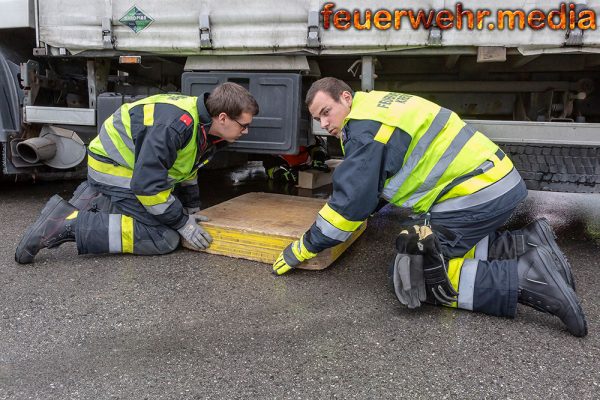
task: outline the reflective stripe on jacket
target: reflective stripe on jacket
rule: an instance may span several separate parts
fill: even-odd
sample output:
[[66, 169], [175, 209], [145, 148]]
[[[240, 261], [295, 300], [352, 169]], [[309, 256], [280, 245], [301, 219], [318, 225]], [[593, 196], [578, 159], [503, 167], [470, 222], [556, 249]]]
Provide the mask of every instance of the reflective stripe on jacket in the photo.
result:
[[403, 207], [410, 207], [417, 213], [426, 212], [431, 206], [445, 187], [455, 179], [476, 169], [496, 153], [499, 147], [483, 135], [469, 126], [454, 113], [420, 97], [397, 93], [375, 91], [368, 93], [358, 92], [354, 97], [351, 112], [346, 119], [368, 119], [377, 121], [383, 124], [373, 140], [387, 143], [394, 129], [398, 128], [411, 135], [411, 143], [405, 154], [402, 168], [393, 176], [387, 179], [381, 196], [390, 202]]

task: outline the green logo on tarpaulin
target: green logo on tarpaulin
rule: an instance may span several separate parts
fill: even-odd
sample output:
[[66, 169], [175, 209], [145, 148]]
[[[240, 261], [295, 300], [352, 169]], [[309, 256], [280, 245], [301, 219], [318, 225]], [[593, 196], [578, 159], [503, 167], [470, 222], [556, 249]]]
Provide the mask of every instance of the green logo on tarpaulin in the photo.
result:
[[151, 17], [147, 15], [141, 10], [137, 6], [133, 6], [119, 21], [123, 24], [127, 26], [131, 29], [136, 33], [140, 32], [147, 27], [154, 21]]

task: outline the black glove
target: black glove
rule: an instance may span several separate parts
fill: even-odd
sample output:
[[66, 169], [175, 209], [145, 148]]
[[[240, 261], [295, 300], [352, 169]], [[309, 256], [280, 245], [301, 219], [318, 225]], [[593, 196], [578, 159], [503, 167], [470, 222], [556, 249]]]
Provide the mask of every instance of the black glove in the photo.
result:
[[420, 307], [422, 302], [426, 300], [427, 295], [426, 286], [424, 281], [423, 264], [423, 256], [402, 254], [397, 254], [394, 265], [393, 274], [393, 285], [396, 296], [401, 303], [412, 309]]
[[435, 300], [440, 303], [449, 306], [458, 300], [458, 293], [452, 285], [448, 276], [444, 259], [440, 243], [429, 226], [418, 226], [418, 233], [419, 239], [417, 242], [418, 253], [423, 254], [423, 269], [425, 284], [427, 289], [427, 293], [432, 295]]
[[409, 226], [402, 228], [400, 233], [396, 239], [395, 245], [398, 253], [405, 254], [410, 254], [414, 255], [421, 254], [417, 246], [417, 242], [419, 241], [419, 226], [415, 225], [413, 226]]

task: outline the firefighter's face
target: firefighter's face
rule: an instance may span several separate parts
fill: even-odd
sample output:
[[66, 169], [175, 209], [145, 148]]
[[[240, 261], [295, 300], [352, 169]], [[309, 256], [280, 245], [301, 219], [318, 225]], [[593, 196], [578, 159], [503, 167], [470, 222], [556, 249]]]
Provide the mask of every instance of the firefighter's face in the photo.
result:
[[225, 113], [221, 113], [216, 117], [216, 121], [213, 121], [212, 127], [216, 128], [214, 134], [228, 142], [232, 143], [239, 139], [243, 135], [248, 134], [248, 127], [253, 119], [252, 113], [244, 112], [236, 118], [231, 117]]
[[314, 119], [320, 123], [321, 128], [325, 129], [330, 134], [339, 138], [344, 120], [350, 112], [350, 110], [352, 103], [352, 95], [350, 92], [344, 91], [338, 100], [333, 98], [328, 94], [322, 91], [318, 91], [309, 107], [309, 111]]

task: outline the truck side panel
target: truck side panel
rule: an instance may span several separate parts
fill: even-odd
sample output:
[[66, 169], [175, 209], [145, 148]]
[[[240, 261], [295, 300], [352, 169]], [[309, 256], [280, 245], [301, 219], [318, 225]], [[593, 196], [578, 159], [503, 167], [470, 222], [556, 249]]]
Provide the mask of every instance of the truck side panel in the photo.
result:
[[[67, 49], [74, 53], [82, 51], [103, 49], [102, 30], [102, 18], [111, 18], [115, 50], [144, 51], [168, 54], [257, 54], [282, 53], [305, 50], [307, 46], [309, 11], [321, 12], [324, 4], [312, 1], [270, 0], [251, 3], [239, 0], [208, 0], [200, 2], [192, 0], [178, 1], [176, 7], [165, 7], [162, 0], [141, 0], [135, 3], [138, 10], [137, 18], [145, 19], [149, 24], [137, 32], [122, 22], [133, 6], [130, 2], [106, 2], [102, 0], [87, 1], [85, 8], [76, 0], [48, 0], [40, 2], [40, 37], [42, 42], [54, 47]], [[497, 25], [496, 16], [498, 10], [522, 10], [528, 12], [534, 9], [547, 11], [559, 9], [561, 2], [510, 0], [499, 3], [495, 0], [463, 0], [463, 9], [472, 11], [477, 23], [477, 10], [488, 10], [492, 15], [482, 20], [481, 28], [467, 29], [467, 17], [463, 17], [464, 29], [446, 29], [441, 32], [441, 46], [493, 46], [531, 48], [559, 48], [565, 45], [567, 31], [544, 28], [537, 31], [527, 27], [523, 30], [505, 28], [501, 31], [488, 29], [489, 22]], [[429, 31], [423, 28], [413, 29], [407, 16], [400, 17], [401, 29], [395, 29], [393, 20], [388, 30], [371, 28], [364, 30], [355, 29], [339, 30], [332, 27], [326, 30], [320, 21], [321, 54], [334, 54], [399, 50], [414, 47], [432, 45]], [[343, 9], [351, 11], [370, 9], [373, 14], [379, 10], [389, 10], [394, 17], [394, 10], [438, 10], [446, 9], [456, 11], [456, 0], [441, 1], [433, 0], [419, 1], [408, 4], [395, 1], [378, 1], [374, 6], [358, 0], [336, 3], [332, 11]], [[199, 29], [202, 14], [209, 17], [212, 48], [201, 49]], [[600, 46], [600, 31], [586, 29], [582, 43], [593, 50]], [[585, 8], [600, 12], [600, 0], [588, 0]], [[333, 15], [328, 18], [333, 25]], [[364, 13], [359, 20], [364, 22]]]

